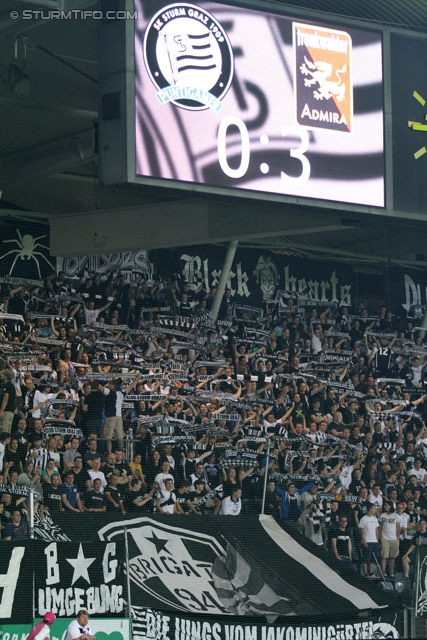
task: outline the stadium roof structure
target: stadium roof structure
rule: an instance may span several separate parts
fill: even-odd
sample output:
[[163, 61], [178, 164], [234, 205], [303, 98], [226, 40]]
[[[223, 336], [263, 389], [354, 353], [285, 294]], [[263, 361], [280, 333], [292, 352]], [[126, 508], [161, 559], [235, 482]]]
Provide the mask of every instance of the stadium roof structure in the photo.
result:
[[[286, 216], [282, 204], [215, 196], [172, 189], [136, 185], [101, 187], [98, 178], [98, 158], [94, 152], [94, 126], [98, 119], [97, 38], [98, 21], [94, 20], [23, 19], [22, 9], [46, 10], [54, 5], [62, 6], [61, 0], [3, 0], [0, 4], [0, 58], [2, 62], [0, 89], [0, 225], [9, 224], [18, 218], [58, 226], [69, 216], [116, 211], [146, 213], [145, 238], [150, 237], [147, 248], [174, 246], [204, 242], [223, 243], [235, 238], [247, 246], [257, 246], [295, 255], [331, 258], [357, 263], [398, 263], [423, 268], [425, 247], [424, 234], [427, 219], [422, 216], [396, 220], [350, 215], [348, 211], [316, 210], [309, 207], [286, 206]], [[292, 3], [266, 2], [263, 6], [274, 11], [279, 6], [297, 7], [356, 19], [405, 29], [422, 34], [427, 33], [427, 0], [296, 0]], [[199, 211], [204, 233], [193, 234], [188, 228], [185, 236], [172, 229], [155, 229], [154, 222], [160, 209], [173, 215], [176, 208]], [[97, 8], [94, 0], [68, 0], [69, 5], [81, 9]]]

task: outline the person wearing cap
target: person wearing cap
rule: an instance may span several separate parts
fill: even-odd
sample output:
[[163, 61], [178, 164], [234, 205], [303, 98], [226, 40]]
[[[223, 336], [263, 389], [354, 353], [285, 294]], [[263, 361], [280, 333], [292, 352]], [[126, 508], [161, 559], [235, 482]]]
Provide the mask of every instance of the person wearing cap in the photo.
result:
[[12, 370], [8, 369], [1, 372], [1, 381], [2, 399], [0, 407], [0, 430], [9, 433], [11, 433], [12, 424], [14, 415], [16, 392], [15, 386], [11, 382], [13, 375]]
[[67, 630], [65, 640], [96, 640], [88, 621], [89, 619], [89, 615], [87, 611], [82, 609], [78, 611], [76, 619], [69, 624]]
[[47, 612], [44, 616], [42, 621], [36, 624], [27, 636], [27, 640], [50, 640], [50, 627], [54, 622], [56, 618], [55, 614], [51, 612]]

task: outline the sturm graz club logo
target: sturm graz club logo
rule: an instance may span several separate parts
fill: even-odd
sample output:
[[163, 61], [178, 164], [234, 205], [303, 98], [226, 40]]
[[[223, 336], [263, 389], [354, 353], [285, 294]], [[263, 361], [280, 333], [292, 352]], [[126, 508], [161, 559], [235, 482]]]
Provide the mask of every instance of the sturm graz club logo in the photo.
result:
[[145, 66], [152, 81], [158, 90], [156, 96], [161, 105], [169, 102], [188, 110], [203, 110], [209, 108], [217, 113], [222, 109], [222, 100], [230, 86], [233, 74], [233, 57], [231, 44], [225, 31], [217, 20], [209, 12], [195, 5], [184, 3], [178, 3], [166, 6], [155, 14], [146, 28], [143, 47]]

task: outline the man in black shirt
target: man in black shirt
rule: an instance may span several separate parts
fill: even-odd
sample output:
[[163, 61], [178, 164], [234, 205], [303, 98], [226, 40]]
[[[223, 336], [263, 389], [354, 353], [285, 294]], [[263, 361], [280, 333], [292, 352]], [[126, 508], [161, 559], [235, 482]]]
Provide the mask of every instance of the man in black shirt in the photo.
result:
[[83, 495], [86, 490], [86, 482], [90, 477], [87, 472], [83, 467], [83, 460], [81, 456], [77, 456], [74, 461], [74, 465], [72, 470], [74, 473], [74, 483], [77, 487], [80, 495]]
[[342, 514], [339, 519], [338, 528], [332, 530], [331, 532], [332, 550], [337, 560], [341, 561], [351, 567], [354, 568], [352, 560], [352, 547], [350, 534], [347, 530], [348, 518]]
[[127, 513], [147, 513], [152, 511], [152, 499], [158, 487], [156, 483], [154, 483], [149, 493], [146, 492], [146, 485], [142, 483], [140, 479], [133, 478], [131, 481], [131, 487], [124, 497], [124, 507]]
[[43, 489], [44, 501], [43, 506], [43, 510], [46, 510], [50, 513], [56, 513], [64, 511], [61, 498], [62, 494], [62, 489], [60, 488], [61, 480], [60, 476], [54, 474], [51, 478], [51, 484], [44, 483]]
[[18, 423], [16, 428], [12, 430], [11, 437], [18, 439], [18, 451], [21, 457], [21, 460], [25, 460], [27, 454], [28, 446], [28, 437], [26, 419], [19, 419]]
[[357, 530], [359, 529], [359, 523], [362, 517], [366, 515], [371, 504], [368, 500], [368, 490], [366, 487], [362, 487], [359, 491], [359, 497], [361, 498], [362, 502], [358, 504], [354, 510], [354, 514], [355, 522]]
[[99, 390], [99, 385], [97, 381], [93, 381], [91, 384], [91, 391], [84, 399], [83, 410], [86, 414], [86, 425], [87, 433], [96, 433], [98, 437], [102, 437], [102, 426], [103, 428], [102, 414], [104, 409], [105, 397], [102, 391]]
[[184, 513], [189, 515], [190, 511], [187, 500], [188, 501], [191, 484], [189, 480], [182, 480], [179, 487], [175, 492], [176, 496], [176, 501], [180, 506], [183, 512]]
[[122, 493], [117, 487], [118, 479], [118, 475], [113, 472], [109, 479], [109, 483], [105, 489], [104, 493], [107, 500], [107, 511], [112, 512], [121, 513], [123, 516], [126, 513], [124, 509]]
[[265, 500], [265, 509], [264, 513], [267, 515], [271, 515], [275, 517], [280, 517], [280, 498], [275, 490], [275, 482], [269, 480], [267, 483], [266, 493]]
[[115, 459], [115, 467], [120, 473], [118, 481], [118, 485], [126, 485], [126, 488], [129, 488], [129, 484], [131, 480], [132, 476], [132, 472], [130, 467], [128, 463], [124, 459], [124, 451], [120, 448], [114, 451]]
[[359, 492], [362, 487], [366, 485], [364, 483], [361, 479], [362, 475], [362, 473], [361, 469], [355, 469], [352, 474], [352, 480], [349, 486], [349, 487], [348, 491], [353, 495], [359, 495]]
[[107, 504], [105, 495], [101, 492], [102, 486], [102, 482], [100, 478], [95, 478], [93, 485], [93, 489], [85, 492], [82, 497], [83, 507], [84, 511], [89, 512], [94, 512], [101, 513], [105, 512], [107, 508]]
[[16, 393], [15, 387], [11, 382], [14, 373], [9, 369], [2, 372], [1, 377], [1, 384], [2, 398], [0, 406], [0, 430], [6, 432], [10, 433], [11, 431], [14, 414]]
[[116, 467], [116, 457], [114, 453], [109, 453], [106, 457], [106, 462], [101, 465], [101, 468], [107, 480], [109, 480], [110, 477], [113, 472], [117, 470], [120, 474], [120, 470]]
[[331, 509], [330, 520], [330, 524], [331, 530], [333, 530], [338, 527], [340, 518], [342, 514], [340, 514], [339, 509], [339, 502], [336, 500], [332, 500], [330, 504]]
[[198, 515], [202, 515], [205, 507], [203, 502], [199, 509], [197, 507], [201, 499], [208, 493], [205, 488], [205, 482], [201, 479], [197, 479], [194, 483], [194, 491], [190, 491], [188, 495], [187, 504], [191, 511], [192, 512]]
[[22, 462], [23, 458], [21, 453], [18, 448], [18, 439], [15, 437], [11, 437], [9, 444], [5, 451], [3, 464], [8, 463], [9, 469], [9, 473], [16, 471], [19, 475], [23, 470], [23, 466]]

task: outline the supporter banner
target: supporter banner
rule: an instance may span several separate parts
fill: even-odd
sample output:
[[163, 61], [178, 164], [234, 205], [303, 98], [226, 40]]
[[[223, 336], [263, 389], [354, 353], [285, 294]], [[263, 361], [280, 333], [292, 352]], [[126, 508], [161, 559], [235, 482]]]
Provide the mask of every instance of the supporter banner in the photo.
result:
[[0, 275], [11, 275], [14, 279], [21, 278], [36, 280], [40, 281], [55, 269], [56, 259], [49, 255], [49, 227], [31, 222], [31, 224], [3, 225], [0, 246]]
[[65, 421], [61, 421], [61, 424], [58, 424], [58, 426], [47, 426], [44, 428], [42, 433], [43, 437], [42, 441], [43, 447], [46, 442], [49, 435], [57, 435], [72, 436], [76, 436], [81, 439], [83, 439], [82, 431], [78, 428], [67, 427], [63, 425]]
[[[25, 278], [16, 278], [7, 276], [5, 277], [0, 277], [0, 283], [8, 284], [14, 287], [21, 286], [37, 287], [41, 287], [45, 284], [43, 280], [36, 280]], [[36, 297], [34, 293], [34, 297]]]
[[94, 322], [91, 325], [87, 326], [88, 331], [89, 330], [95, 330], [93, 329], [100, 330], [106, 332], [110, 332], [115, 333], [119, 331], [126, 331], [126, 332], [130, 330], [128, 326], [126, 325], [111, 325], [102, 323]]
[[412, 319], [415, 324], [419, 325], [419, 320], [424, 314], [427, 303], [427, 274], [424, 270], [402, 269], [395, 269], [389, 270], [390, 286], [390, 291], [392, 298], [391, 311], [402, 318]]
[[24, 542], [18, 541], [13, 543], [1, 541], [0, 558], [0, 623], [31, 623], [33, 615], [33, 563], [34, 555], [32, 542]]
[[22, 315], [18, 314], [2, 313], [0, 313], [0, 320], [3, 320], [7, 322], [16, 321], [24, 323], [24, 319]]
[[331, 640], [343, 639], [356, 640], [364, 638], [369, 639], [389, 639], [402, 637], [403, 625], [403, 613], [373, 616], [365, 620], [356, 619], [340, 623], [333, 623], [326, 625], [304, 625], [290, 624], [282, 619], [272, 624], [263, 624], [256, 618], [244, 625], [239, 618], [233, 618], [232, 621], [213, 620], [196, 616], [186, 616], [166, 615], [160, 611], [138, 607], [132, 607], [133, 623], [133, 640], [198, 640], [202, 639], [223, 640]]
[[4, 484], [0, 484], [0, 494], [6, 493], [12, 495], [14, 495], [22, 497], [22, 496], [27, 497], [29, 494], [29, 490], [27, 487], [21, 486], [17, 486]]
[[[322, 303], [337, 302], [341, 305], [351, 306], [353, 276], [352, 267], [331, 262], [318, 262], [276, 255], [268, 251], [262, 254], [258, 250], [238, 249], [235, 256], [226, 286], [231, 289], [232, 299], [253, 305], [261, 304], [265, 300], [274, 298], [277, 290], [285, 290], [295, 295], [299, 293], [308, 296], [309, 300]], [[218, 285], [225, 256], [227, 249], [213, 249], [208, 244], [175, 249], [159, 250], [155, 252], [155, 266], [159, 275], [166, 276], [176, 271], [183, 279], [190, 281], [193, 290], [201, 284], [206, 291]], [[163, 265], [167, 265], [168, 269], [167, 273], [163, 273]]]
[[95, 547], [92, 543], [79, 543], [73, 542], [61, 543], [53, 542], [37, 550], [35, 581], [36, 595], [36, 612], [41, 618], [48, 610], [60, 617], [75, 617], [80, 609], [86, 609], [91, 616], [104, 617], [123, 616], [125, 604], [124, 573], [123, 569], [124, 557], [124, 543], [119, 541], [106, 543], [98, 542]]
[[[153, 271], [153, 267], [149, 260], [149, 252], [145, 250], [106, 254], [101, 254], [71, 258], [57, 258], [57, 270], [65, 272], [66, 278], [79, 278], [81, 273], [86, 277], [90, 277], [106, 275], [113, 270], [125, 275], [127, 283], [135, 280], [138, 276], [143, 275], [145, 279], [151, 279]], [[94, 238], [94, 248], [98, 248], [100, 239], [97, 244]]]
[[[62, 532], [73, 540], [87, 539], [91, 535], [94, 541], [114, 542], [123, 540], [125, 526], [128, 532], [129, 560], [128, 566], [131, 585], [131, 602], [134, 607], [147, 607], [181, 615], [198, 613], [217, 617], [236, 615], [263, 615], [270, 620], [271, 616], [294, 615], [309, 618], [315, 616], [326, 621], [355, 616], [360, 610], [385, 608], [395, 606], [394, 594], [385, 594], [350, 569], [343, 568], [338, 561], [296, 532], [283, 528], [270, 516], [211, 517], [207, 516], [189, 518], [156, 516], [121, 516], [116, 518], [114, 514], [86, 514], [71, 518], [64, 514], [55, 514], [55, 522]], [[83, 556], [93, 558], [93, 544]]]

